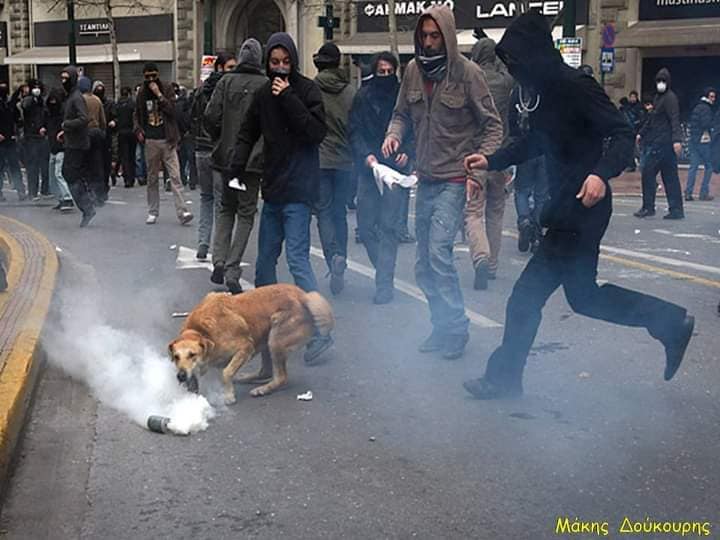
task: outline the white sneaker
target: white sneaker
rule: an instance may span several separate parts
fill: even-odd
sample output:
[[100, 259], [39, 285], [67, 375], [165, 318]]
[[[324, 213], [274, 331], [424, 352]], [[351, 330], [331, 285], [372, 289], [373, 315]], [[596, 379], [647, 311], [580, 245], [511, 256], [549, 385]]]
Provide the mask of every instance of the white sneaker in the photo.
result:
[[154, 215], [148, 215], [147, 219], [146, 220], [146, 224], [150, 225], [155, 224], [157, 223], [158, 217]]

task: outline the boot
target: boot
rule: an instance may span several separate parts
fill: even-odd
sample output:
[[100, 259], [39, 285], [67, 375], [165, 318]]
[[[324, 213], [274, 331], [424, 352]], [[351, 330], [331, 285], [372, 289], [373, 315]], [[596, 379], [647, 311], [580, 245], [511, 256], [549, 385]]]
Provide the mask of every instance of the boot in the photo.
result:
[[523, 395], [522, 383], [512, 384], [501, 384], [490, 382], [485, 376], [481, 378], [467, 381], [463, 383], [464, 388], [476, 399], [483, 400], [508, 399], [514, 399]]
[[666, 356], [666, 366], [663, 378], [667, 381], [671, 380], [679, 368], [684, 356], [690, 340], [693, 334], [695, 319], [691, 316], [686, 316], [682, 323], [676, 330], [673, 336], [665, 342]]

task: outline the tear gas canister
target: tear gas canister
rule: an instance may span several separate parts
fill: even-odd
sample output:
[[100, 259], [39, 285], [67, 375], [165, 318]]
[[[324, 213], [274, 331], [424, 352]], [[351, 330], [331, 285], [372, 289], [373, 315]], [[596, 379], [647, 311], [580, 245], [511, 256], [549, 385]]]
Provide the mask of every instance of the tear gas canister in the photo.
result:
[[170, 418], [162, 416], [154, 415], [150, 415], [147, 420], [147, 426], [149, 430], [158, 433], [167, 433], [170, 431], [168, 427], [169, 421], [170, 423]]

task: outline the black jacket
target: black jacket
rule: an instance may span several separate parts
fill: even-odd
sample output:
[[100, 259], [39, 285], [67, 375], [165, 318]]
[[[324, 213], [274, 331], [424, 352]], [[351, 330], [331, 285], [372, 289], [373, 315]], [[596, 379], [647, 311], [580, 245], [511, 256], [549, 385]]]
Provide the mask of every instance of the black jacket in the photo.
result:
[[218, 83], [222, 78], [224, 74], [221, 72], [213, 72], [195, 92], [192, 102], [191, 117], [191, 128], [197, 150], [212, 151], [214, 147], [214, 142], [219, 136], [219, 130], [212, 132], [212, 126], [209, 126], [205, 119], [205, 111], [208, 104]]
[[[690, 121], [690, 138], [689, 143], [695, 145], [700, 144], [703, 134], [711, 134], [713, 128], [714, 118], [713, 109], [710, 103], [702, 98], [694, 108], [691, 114]], [[711, 141], [705, 141], [706, 143]]]
[[119, 134], [127, 135], [133, 133], [134, 129], [133, 118], [135, 107], [135, 100], [131, 97], [120, 98], [115, 108], [116, 116], [117, 130]]
[[10, 144], [16, 137], [16, 126], [19, 114], [17, 107], [12, 102], [6, 98], [7, 99], [0, 99], [0, 133], [4, 138], [3, 143], [0, 144]]
[[[623, 116], [613, 104], [594, 78], [566, 65], [555, 48], [545, 18], [535, 12], [529, 12], [514, 20], [506, 31], [497, 48], [497, 54], [510, 69], [510, 73], [526, 88], [532, 85], [536, 90], [529, 96], [524, 96], [534, 110], [529, 113], [529, 130], [527, 134], [513, 139], [489, 158], [490, 170], [500, 170], [541, 155], [545, 155], [551, 200], [543, 214], [543, 225], [557, 230], [566, 230], [583, 235], [599, 242], [609, 221], [611, 210], [611, 194], [592, 208], [586, 209], [575, 196], [589, 174], [595, 174], [606, 182], [621, 173], [633, 152], [633, 133]], [[608, 150], [603, 153], [603, 142], [608, 139]], [[534, 94], [539, 98], [539, 102], [531, 99]]]
[[47, 135], [51, 153], [56, 154], [63, 151], [63, 144], [57, 140], [57, 134], [62, 130], [62, 126], [64, 110], [65, 94], [63, 89], [55, 88], [50, 91], [46, 102], [47, 112], [46, 119]]
[[64, 132], [64, 145], [65, 149], [82, 150], [87, 150], [90, 146], [90, 141], [88, 133], [88, 112], [85, 100], [77, 86], [78, 76], [76, 66], [69, 66], [63, 70], [70, 75], [71, 89], [65, 102], [62, 128]]
[[645, 147], [663, 147], [682, 142], [683, 138], [680, 122], [679, 111], [679, 103], [676, 95], [671, 89], [671, 78], [668, 69], [662, 68], [656, 76], [656, 80], [662, 79], [667, 81], [667, 89], [663, 94], [657, 93], [655, 98], [653, 111], [648, 114], [647, 120], [640, 131], [642, 143]]
[[[355, 96], [350, 113], [349, 126], [349, 137], [355, 163], [358, 170], [364, 171], [368, 170], [365, 163], [368, 156], [372, 154], [382, 163], [397, 169], [393, 156], [387, 159], [383, 157], [381, 150], [385, 137], [386, 130], [392, 117], [395, 103], [399, 89], [399, 84], [389, 91], [384, 91], [377, 86], [378, 77], [373, 77], [368, 83], [361, 87]], [[399, 153], [410, 153], [408, 148], [412, 148], [412, 141], [408, 141], [409, 145], [404, 143]], [[373, 66], [373, 72], [377, 69]]]
[[262, 187], [263, 199], [268, 202], [280, 204], [293, 203], [304, 203], [310, 205], [314, 203], [319, 172], [319, 146], [326, 134], [325, 116], [321, 92], [315, 83], [298, 72], [298, 54], [292, 38], [286, 33], [276, 33], [270, 37], [266, 49], [268, 58], [271, 50], [279, 46], [287, 50], [291, 58], [292, 67], [289, 79], [290, 86], [278, 96], [274, 96], [271, 91], [272, 82], [268, 81], [256, 93], [238, 135], [231, 170], [232, 176], [239, 176], [243, 173], [254, 145], [260, 137], [264, 137], [264, 167]]
[[21, 104], [23, 115], [23, 134], [26, 139], [42, 139], [45, 137], [38, 131], [46, 126], [46, 113], [43, 98], [30, 95], [23, 98]]

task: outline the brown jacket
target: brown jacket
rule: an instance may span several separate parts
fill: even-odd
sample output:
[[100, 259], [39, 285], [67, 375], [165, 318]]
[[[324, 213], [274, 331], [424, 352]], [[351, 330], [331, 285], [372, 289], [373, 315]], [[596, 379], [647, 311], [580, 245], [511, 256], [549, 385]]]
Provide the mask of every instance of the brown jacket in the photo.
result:
[[458, 50], [455, 22], [452, 11], [445, 6], [432, 6], [418, 21], [415, 33], [416, 55], [422, 47], [419, 35], [424, 18], [428, 16], [435, 20], [443, 34], [448, 58], [448, 67], [445, 79], [435, 84], [430, 98], [425, 92], [423, 77], [415, 59], [408, 64], [387, 135], [396, 139], [402, 143], [411, 133], [415, 134], [417, 169], [420, 176], [437, 179], [448, 179], [466, 176], [462, 161], [467, 155], [477, 152], [490, 156], [500, 145], [503, 138], [503, 127], [482, 71], [476, 64], [462, 56]]
[[[175, 95], [171, 84], [161, 83], [162, 97], [159, 99], [158, 106], [162, 114], [165, 128], [165, 140], [172, 147], [176, 147], [180, 141], [180, 133], [177, 122], [175, 104]], [[137, 94], [135, 112], [133, 117], [135, 134], [144, 133], [144, 126], [147, 118], [146, 97], [152, 93], [144, 85]]]
[[83, 98], [86, 104], [88, 115], [88, 129], [98, 128], [104, 131], [106, 128], [106, 120], [102, 102], [96, 95], [89, 93], [83, 94]]

